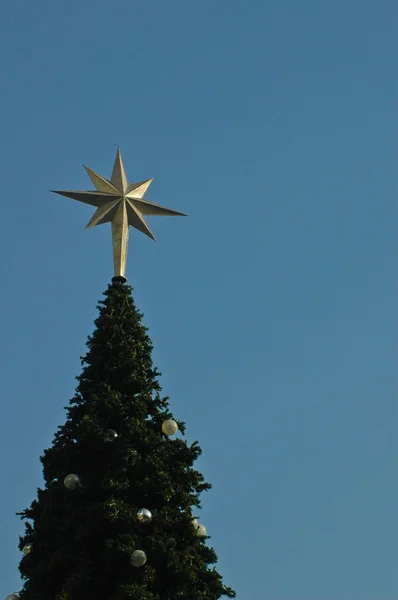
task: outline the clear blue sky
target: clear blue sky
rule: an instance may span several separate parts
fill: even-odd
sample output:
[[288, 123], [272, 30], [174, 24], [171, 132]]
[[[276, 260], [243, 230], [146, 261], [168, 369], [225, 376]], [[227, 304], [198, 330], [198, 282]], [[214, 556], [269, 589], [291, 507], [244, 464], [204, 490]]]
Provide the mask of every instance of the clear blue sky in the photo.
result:
[[84, 231], [94, 209], [48, 192], [52, 189], [93, 189], [82, 163], [109, 178], [118, 144], [131, 182], [155, 176], [146, 198], [189, 214], [187, 219], [148, 218], [157, 243], [131, 229], [127, 274], [155, 345], [154, 357], [175, 416], [186, 421], [189, 440], [198, 439], [204, 452], [198, 466], [214, 489], [203, 497], [202, 520], [210, 531], [225, 583], [236, 589], [240, 600], [395, 600], [398, 596], [398, 529], [396, 351], [396, 121], [397, 9], [394, 0], [151, 1], [25, 0], [0, 4], [1, 129], [0, 156], [2, 175], [0, 338], [2, 420], [0, 554], [0, 598], [20, 589], [18, 535], [25, 530], [16, 513], [29, 505], [42, 481], [39, 455], [50, 443], [74, 391], [87, 336], [92, 332], [97, 304], [113, 273], [110, 225]]

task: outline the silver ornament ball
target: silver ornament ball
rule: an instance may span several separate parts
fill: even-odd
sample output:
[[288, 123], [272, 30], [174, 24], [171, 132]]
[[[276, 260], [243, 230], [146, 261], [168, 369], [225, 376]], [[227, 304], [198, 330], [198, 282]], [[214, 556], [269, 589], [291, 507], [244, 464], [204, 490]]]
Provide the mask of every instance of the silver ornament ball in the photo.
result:
[[165, 435], [170, 436], [174, 435], [176, 434], [178, 430], [178, 426], [176, 422], [175, 421], [170, 419], [171, 420], [167, 420], [162, 423], [162, 430]]
[[17, 593], [13, 593], [9, 595], [6, 598], [6, 600], [19, 600], [19, 594]]
[[152, 519], [152, 515], [151, 511], [145, 508], [141, 508], [137, 513], [137, 518], [139, 522], [144, 523], [149, 523]]
[[199, 523], [198, 522], [198, 527], [196, 528], [196, 532], [197, 536], [202, 537], [206, 536], [207, 534], [207, 530], [205, 526]]
[[72, 491], [76, 489], [80, 484], [80, 479], [78, 475], [74, 474], [69, 474], [65, 477], [64, 481], [64, 484], [67, 489]]
[[131, 555], [131, 562], [134, 567], [142, 567], [147, 561], [147, 557], [144, 551], [140, 550], [135, 550]]
[[111, 429], [108, 429], [105, 434], [104, 438], [106, 442], [111, 442], [115, 440], [118, 436], [118, 434], [115, 430]]

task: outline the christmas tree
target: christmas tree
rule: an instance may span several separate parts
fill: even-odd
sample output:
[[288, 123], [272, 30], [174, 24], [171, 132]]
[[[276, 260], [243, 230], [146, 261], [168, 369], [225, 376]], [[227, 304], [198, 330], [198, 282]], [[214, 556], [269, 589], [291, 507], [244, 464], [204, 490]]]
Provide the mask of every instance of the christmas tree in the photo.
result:
[[[223, 596], [235, 597], [235, 592], [224, 584], [214, 565], [217, 561], [216, 552], [208, 545], [206, 528], [197, 521], [200, 493], [211, 487], [193, 466], [201, 451], [197, 441], [190, 445], [176, 433], [185, 434], [185, 423], [174, 417], [170, 410], [168, 397], [162, 397], [158, 378], [160, 374], [151, 361], [152, 344], [125, 277], [128, 224], [134, 224], [132, 215], [137, 210], [140, 228], [144, 230], [144, 214], [166, 214], [167, 209], [142, 200], [142, 194], [137, 194], [131, 203], [131, 190], [140, 190], [147, 182], [128, 186], [119, 151], [110, 182], [91, 172], [97, 191], [95, 201], [101, 218], [95, 223], [112, 221], [115, 274], [101, 301], [95, 330], [89, 338], [75, 395], [68, 403], [66, 423], [58, 428], [52, 446], [41, 455], [45, 485], [29, 508], [17, 514], [27, 520], [19, 546], [23, 553], [20, 570], [24, 583], [22, 591], [8, 596], [9, 600], [74, 600], [123, 600], [127, 598], [138, 600], [215, 600]], [[110, 195], [106, 184], [120, 191], [118, 201], [106, 199], [109, 210], [101, 195]], [[64, 192], [71, 197], [90, 192]]]

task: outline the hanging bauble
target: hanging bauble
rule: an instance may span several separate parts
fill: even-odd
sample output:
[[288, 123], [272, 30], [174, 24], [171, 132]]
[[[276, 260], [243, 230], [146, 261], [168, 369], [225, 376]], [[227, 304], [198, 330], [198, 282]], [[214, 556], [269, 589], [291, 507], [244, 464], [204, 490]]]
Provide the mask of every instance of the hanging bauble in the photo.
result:
[[17, 593], [13, 593], [9, 595], [6, 598], [6, 600], [19, 600], [19, 594]]
[[111, 429], [108, 429], [105, 434], [104, 438], [106, 442], [111, 442], [115, 440], [118, 436], [118, 434], [115, 430]]
[[205, 526], [199, 523], [198, 522], [198, 526], [196, 528], [196, 533], [199, 537], [203, 537], [207, 535], [207, 531]]
[[147, 561], [147, 557], [144, 551], [140, 550], [135, 550], [131, 555], [131, 562], [134, 567], [139, 567], [143, 566], [146, 562]]
[[25, 556], [31, 552], [33, 548], [32, 544], [27, 544], [22, 548], [23, 553]]
[[178, 426], [176, 422], [173, 420], [167, 420], [162, 423], [162, 430], [165, 435], [170, 436], [175, 435], [178, 430]]
[[67, 489], [72, 491], [76, 489], [80, 484], [80, 479], [78, 475], [74, 474], [70, 474], [66, 476], [64, 480], [64, 484]]
[[141, 508], [137, 513], [137, 519], [142, 523], [149, 523], [152, 519], [152, 515], [151, 511], [145, 508]]

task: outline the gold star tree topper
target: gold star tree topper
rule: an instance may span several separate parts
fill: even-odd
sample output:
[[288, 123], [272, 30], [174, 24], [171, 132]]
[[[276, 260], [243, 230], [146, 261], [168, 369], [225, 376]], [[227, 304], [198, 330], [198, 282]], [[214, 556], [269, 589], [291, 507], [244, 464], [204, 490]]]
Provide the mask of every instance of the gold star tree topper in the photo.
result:
[[52, 192], [68, 197], [98, 208], [85, 229], [101, 224], [111, 222], [112, 226], [112, 233], [114, 268], [114, 279], [125, 282], [129, 227], [131, 225], [151, 238], [155, 239], [144, 219], [144, 215], [179, 216], [186, 216], [186, 215], [143, 199], [143, 196], [153, 179], [128, 184], [120, 150], [118, 149], [111, 178], [108, 180], [85, 166], [85, 168], [97, 191], [70, 191], [52, 190]]

